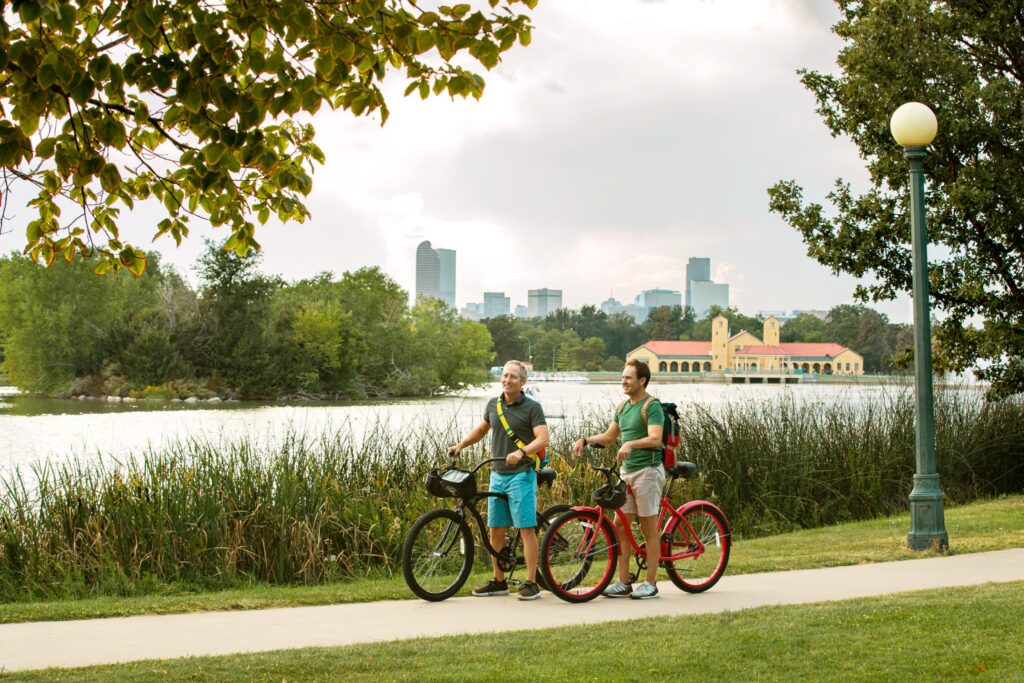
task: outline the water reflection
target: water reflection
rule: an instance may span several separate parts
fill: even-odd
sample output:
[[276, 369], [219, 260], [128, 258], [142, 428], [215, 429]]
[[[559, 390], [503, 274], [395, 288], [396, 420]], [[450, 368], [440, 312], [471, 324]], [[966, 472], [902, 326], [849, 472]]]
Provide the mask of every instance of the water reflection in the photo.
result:
[[[350, 430], [358, 442], [368, 429], [379, 427], [409, 431], [411, 440], [424, 424], [460, 436], [481, 419], [486, 400], [500, 392], [500, 385], [495, 383], [454, 396], [418, 400], [281, 404], [240, 403], [196, 404], [161, 402], [116, 403], [26, 398], [0, 392], [0, 471], [49, 460], [88, 459], [103, 455], [125, 459], [182, 439], [197, 438], [214, 442], [245, 436], [260, 443], [273, 443], [290, 431], [318, 434], [326, 430]], [[909, 391], [907, 384], [849, 386], [822, 384], [781, 385], [671, 384], [652, 384], [653, 394], [682, 405], [712, 405], [730, 401], [844, 401], [854, 405], [880, 396]], [[609, 415], [622, 396], [618, 383], [532, 383], [535, 396], [542, 402], [553, 431], [586, 411]]]

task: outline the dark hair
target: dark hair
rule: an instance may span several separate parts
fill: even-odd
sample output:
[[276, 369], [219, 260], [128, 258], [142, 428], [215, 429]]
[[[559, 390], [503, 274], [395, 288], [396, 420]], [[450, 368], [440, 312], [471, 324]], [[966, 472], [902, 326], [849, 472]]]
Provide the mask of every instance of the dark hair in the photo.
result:
[[646, 389], [649, 384], [651, 377], [650, 367], [644, 362], [636, 359], [628, 360], [625, 365], [635, 367], [637, 378], [644, 380], [644, 389]]

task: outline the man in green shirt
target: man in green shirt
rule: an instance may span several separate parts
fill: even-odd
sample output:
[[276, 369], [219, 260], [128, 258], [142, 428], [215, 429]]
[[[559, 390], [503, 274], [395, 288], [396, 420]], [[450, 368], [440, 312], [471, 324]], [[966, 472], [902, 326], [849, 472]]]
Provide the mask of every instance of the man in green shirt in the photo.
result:
[[622, 478], [630, 488], [626, 503], [622, 509], [628, 525], [637, 516], [646, 544], [647, 580], [634, 590], [629, 577], [630, 546], [621, 517], [616, 515], [614, 526], [621, 551], [618, 562], [619, 580], [603, 592], [606, 597], [630, 597], [634, 599], [650, 599], [658, 596], [656, 578], [660, 554], [660, 539], [658, 529], [659, 508], [665, 481], [665, 473], [662, 463], [662, 438], [664, 414], [660, 402], [655, 399], [648, 403], [646, 425], [641, 412], [648, 398], [647, 387], [651, 376], [649, 367], [643, 361], [631, 360], [626, 364], [621, 377], [622, 388], [627, 398], [604, 433], [583, 437], [574, 442], [573, 453], [577, 458], [588, 444], [611, 445], [621, 434], [622, 444], [617, 454], [617, 461], [621, 464]]

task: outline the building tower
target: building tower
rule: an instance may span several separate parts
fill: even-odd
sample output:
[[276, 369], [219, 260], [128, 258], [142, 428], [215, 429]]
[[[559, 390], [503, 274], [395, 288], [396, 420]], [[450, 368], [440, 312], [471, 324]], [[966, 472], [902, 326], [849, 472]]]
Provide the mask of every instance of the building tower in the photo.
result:
[[440, 267], [439, 274], [439, 298], [444, 301], [449, 308], [455, 309], [456, 264], [456, 251], [448, 249], [436, 249]]
[[550, 313], [554, 312], [562, 307], [562, 290], [542, 288], [528, 290], [528, 317], [533, 318], [544, 318]]
[[442, 300], [448, 307], [455, 308], [455, 281], [456, 251], [447, 249], [433, 249], [430, 241], [423, 241], [418, 245], [416, 255], [416, 297], [428, 297]]
[[728, 357], [727, 352], [727, 345], [729, 336], [729, 320], [723, 315], [717, 315], [712, 322], [712, 370], [717, 371], [725, 370], [725, 362]]
[[713, 305], [724, 309], [728, 308], [728, 284], [714, 283], [710, 277], [710, 258], [689, 258], [686, 269], [685, 305], [693, 309], [695, 316], [699, 320], [705, 317]]
[[763, 341], [765, 346], [778, 346], [780, 342], [780, 324], [777, 318], [770, 316], [764, 320], [763, 329]]

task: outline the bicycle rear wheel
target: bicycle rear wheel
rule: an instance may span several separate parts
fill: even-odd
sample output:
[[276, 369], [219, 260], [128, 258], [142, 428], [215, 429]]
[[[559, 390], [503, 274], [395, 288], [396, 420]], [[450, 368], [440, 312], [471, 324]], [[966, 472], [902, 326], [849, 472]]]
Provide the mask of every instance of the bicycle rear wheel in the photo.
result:
[[544, 536], [540, 550], [540, 570], [550, 591], [563, 600], [576, 603], [588, 601], [601, 594], [611, 581], [617, 565], [618, 547], [614, 532], [607, 520], [598, 521], [598, 515], [591, 510], [569, 510], [553, 521]]
[[415, 522], [405, 539], [402, 551], [402, 568], [406, 582], [415, 595], [427, 601], [440, 601], [452, 596], [465, 584], [473, 565], [474, 545], [471, 530], [462, 517], [452, 510], [438, 509], [426, 513]]
[[663, 563], [672, 582], [681, 590], [691, 593], [698, 593], [708, 590], [719, 580], [726, 570], [731, 548], [731, 532], [727, 521], [717, 509], [709, 505], [697, 504], [679, 509], [687, 524], [674, 520], [664, 537], [662, 557], [686, 553], [693, 553], [687, 557]]

